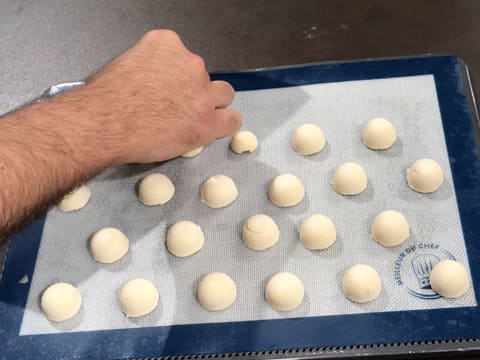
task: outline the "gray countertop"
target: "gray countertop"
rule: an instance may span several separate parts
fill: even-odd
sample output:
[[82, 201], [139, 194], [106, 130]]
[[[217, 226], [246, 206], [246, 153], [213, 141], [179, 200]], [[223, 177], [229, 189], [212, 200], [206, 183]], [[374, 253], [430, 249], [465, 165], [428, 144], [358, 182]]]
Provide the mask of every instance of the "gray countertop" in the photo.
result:
[[173, 28], [179, 33], [188, 47], [205, 58], [209, 69], [215, 71], [265, 67], [298, 63], [377, 57], [385, 57], [432, 53], [452, 53], [462, 57], [470, 67], [475, 84], [480, 84], [480, 48], [477, 41], [480, 34], [480, 1], [472, 0], [405, 0], [401, 1], [365, 0], [361, 1], [353, 0], [324, 1], [318, 0], [244, 0], [146, 0], [140, 1], [110, 0], [3, 0], [0, 4], [0, 113], [4, 113], [38, 96], [52, 84], [84, 78], [115, 56], [130, 46], [147, 30], [155, 28]]
[[[480, 35], [480, 1], [474, 0], [284, 0], [100, 0], [1, 0], [0, 8], [0, 115], [38, 97], [50, 85], [84, 78], [130, 46], [146, 31], [156, 28], [170, 28], [176, 30], [190, 49], [204, 57], [210, 71], [245, 69], [324, 61], [411, 55], [449, 53], [458, 55], [469, 65], [477, 95], [480, 89], [480, 47], [477, 42]], [[0, 246], [0, 261], [3, 257], [5, 248]]]

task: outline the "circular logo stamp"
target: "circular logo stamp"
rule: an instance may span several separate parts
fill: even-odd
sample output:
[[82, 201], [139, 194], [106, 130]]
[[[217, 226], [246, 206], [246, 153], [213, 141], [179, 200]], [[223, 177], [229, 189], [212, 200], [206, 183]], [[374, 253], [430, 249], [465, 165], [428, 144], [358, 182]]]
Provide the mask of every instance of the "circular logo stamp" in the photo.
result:
[[402, 251], [398, 256], [395, 262], [394, 269], [395, 280], [398, 286], [402, 286], [410, 294], [416, 297], [424, 299], [436, 299], [441, 297], [437, 294], [430, 288], [429, 279], [430, 272], [436, 263], [442, 260], [447, 259], [455, 260], [455, 258], [449, 251], [442, 249], [440, 245], [433, 243], [421, 243], [409, 246]]

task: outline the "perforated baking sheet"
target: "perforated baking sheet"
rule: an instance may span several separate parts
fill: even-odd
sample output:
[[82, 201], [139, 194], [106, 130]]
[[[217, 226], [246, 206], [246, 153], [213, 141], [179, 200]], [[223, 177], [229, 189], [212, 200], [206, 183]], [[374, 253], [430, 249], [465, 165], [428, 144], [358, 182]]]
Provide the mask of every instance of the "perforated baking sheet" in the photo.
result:
[[[429, 272], [427, 264], [445, 258], [454, 258], [469, 267], [452, 180], [433, 75], [356, 81], [238, 92], [233, 106], [245, 117], [244, 127], [258, 135], [260, 145], [255, 153], [238, 155], [229, 150], [229, 138], [210, 144], [199, 156], [192, 159], [179, 158], [157, 166], [134, 165], [108, 170], [89, 182], [93, 195], [86, 207], [77, 212], [65, 214], [55, 209], [48, 213], [20, 334], [25, 335], [69, 331], [83, 331], [169, 325], [286, 318], [468, 306], [476, 304], [473, 289], [460, 299], [450, 300], [436, 296], [425, 284]], [[65, 323], [51, 323], [40, 312], [38, 299], [43, 289], [56, 281], [66, 281], [78, 287], [83, 295], [84, 304], [80, 315]], [[194, 297], [198, 279], [210, 271], [226, 272], [237, 282], [239, 298], [228, 310], [210, 313], [201, 308]], [[160, 304], [152, 314], [138, 319], [128, 319], [120, 311], [117, 296], [122, 283], [136, 276], [150, 279], [160, 290]], [[355, 304], [344, 297], [340, 287], [342, 272], [355, 263], [371, 264], [382, 277], [383, 291], [378, 299], [368, 304]], [[264, 300], [264, 285], [268, 278], [280, 271], [293, 272], [304, 282], [306, 295], [303, 304], [294, 311], [283, 313], [272, 310]], [[119, 263], [108, 265], [95, 263], [87, 250], [87, 240], [92, 233], [106, 225], [120, 228], [131, 241], [131, 251]], [[412, 236], [401, 246], [387, 250], [371, 239], [369, 230], [375, 214], [392, 208], [403, 213], [410, 223]], [[201, 225], [206, 237], [205, 247], [197, 254], [188, 258], [177, 258], [168, 253], [164, 244], [166, 228], [178, 220], [191, 220]], [[257, 252], [246, 248], [240, 240], [241, 225], [247, 216], [262, 212], [273, 217], [280, 227], [281, 241], [269, 251]], [[306, 250], [298, 240], [298, 229], [303, 219], [315, 213], [328, 215], [337, 227], [338, 239], [332, 248], [321, 251]], [[445, 174], [445, 182], [439, 191], [430, 195], [419, 194], [409, 189], [405, 179], [406, 168], [418, 158], [433, 158], [441, 164]], [[170, 177], [176, 187], [175, 197], [166, 206], [145, 207], [136, 199], [135, 185], [144, 175], [158, 171]], [[271, 204], [266, 195], [269, 182], [279, 173], [292, 173], [300, 178], [306, 189], [306, 197], [300, 205], [292, 208], [279, 208]], [[216, 174], [225, 174], [235, 180], [240, 194], [235, 203], [224, 209], [210, 209], [199, 200], [201, 182]], [[329, 182], [336, 166], [347, 161], [356, 161], [364, 167], [369, 177], [368, 189], [360, 196], [342, 197], [334, 191]], [[390, 150], [371, 151], [361, 141], [362, 124], [368, 119], [379, 116], [390, 119], [398, 132], [398, 140]], [[327, 147], [317, 155], [305, 157], [295, 154], [290, 145], [291, 132], [299, 125], [306, 122], [318, 124], [325, 132]]]
[[[77, 213], [64, 214], [55, 209], [35, 221], [12, 240], [0, 287], [0, 337], [6, 341], [0, 359], [35, 358], [132, 358], [202, 354], [260, 356], [321, 353], [325, 349], [362, 349], [380, 343], [386, 346], [405, 342], [443, 345], [455, 338], [464, 341], [480, 338], [480, 313], [476, 299], [480, 274], [480, 247], [478, 243], [480, 208], [480, 159], [478, 153], [479, 130], [461, 60], [451, 56], [428, 57], [311, 65], [224, 74], [212, 74], [212, 78], [230, 81], [238, 92], [234, 105], [245, 115], [245, 128], [254, 131], [260, 139], [259, 149], [252, 154], [235, 155], [228, 149], [228, 138], [211, 144], [198, 157], [148, 165], [132, 165], [108, 170], [89, 182], [93, 195], [88, 205]], [[80, 288], [85, 302], [80, 313], [68, 322], [48, 323], [37, 305], [41, 291], [54, 281], [69, 281]], [[463, 263], [470, 272], [471, 287], [462, 299], [448, 300], [439, 297], [425, 284], [430, 262], [452, 257]], [[160, 304], [152, 314], [136, 320], [124, 317], [117, 302], [118, 290], [124, 281], [139, 276], [150, 279], [160, 290]], [[194, 298], [197, 281], [209, 271], [224, 271], [234, 278], [238, 286], [238, 300], [224, 312], [203, 311]], [[263, 299], [264, 286], [269, 277], [279, 271], [292, 271], [305, 282], [306, 301], [296, 310], [285, 314], [272, 310]], [[361, 305], [350, 302], [342, 294], [340, 284], [342, 273], [352, 264], [361, 262], [373, 265], [382, 277], [383, 292], [373, 303]], [[88, 236], [103, 226], [117, 226], [131, 239], [131, 251], [120, 262], [110, 265], [95, 264], [87, 250]], [[190, 219], [201, 225], [206, 235], [205, 247], [197, 254], [187, 259], [176, 259], [165, 250], [164, 241], [166, 226], [180, 219]], [[388, 208], [402, 211], [409, 221], [413, 236], [399, 248], [384, 249], [370, 238], [369, 229], [375, 214]], [[256, 253], [243, 245], [240, 239], [241, 224], [248, 216], [263, 211], [279, 223], [282, 238], [273, 249]], [[312, 252], [303, 248], [296, 238], [303, 218], [318, 212], [331, 217], [338, 229], [338, 240], [329, 250]], [[439, 192], [429, 195], [416, 194], [406, 186], [405, 170], [418, 157], [430, 157], [441, 163], [446, 179]], [[170, 176], [177, 187], [174, 200], [162, 207], [146, 208], [136, 200], [135, 187], [141, 177], [156, 170]], [[308, 196], [295, 208], [281, 209], [267, 201], [268, 183], [283, 171], [296, 174], [303, 181]], [[233, 177], [239, 188], [239, 199], [228, 208], [214, 210], [199, 201], [200, 184], [210, 176], [221, 173]], [[365, 168], [370, 180], [366, 192], [353, 198], [335, 194], [329, 183], [335, 167], [345, 161], [356, 161]], [[400, 138], [391, 150], [377, 152], [369, 150], [360, 143], [361, 126], [369, 117], [384, 116], [394, 123]], [[320, 154], [304, 158], [294, 153], [288, 142], [295, 127], [304, 122], [318, 123], [327, 137], [327, 146]], [[68, 87], [55, 87], [49, 94]]]

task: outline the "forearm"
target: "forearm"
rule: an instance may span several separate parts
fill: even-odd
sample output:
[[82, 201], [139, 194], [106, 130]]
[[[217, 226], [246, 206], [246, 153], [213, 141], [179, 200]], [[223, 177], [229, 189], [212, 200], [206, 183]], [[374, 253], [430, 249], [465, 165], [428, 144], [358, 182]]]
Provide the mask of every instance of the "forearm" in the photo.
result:
[[0, 241], [17, 230], [49, 206], [55, 203], [67, 192], [113, 162], [114, 158], [113, 152], [103, 144], [99, 135], [102, 130], [100, 126], [91, 126], [89, 117], [84, 109], [92, 107], [84, 102], [95, 101], [79, 91], [56, 99], [35, 104], [6, 116], [0, 120], [0, 170], [2, 186], [0, 193]]
[[80, 88], [50, 100], [34, 104], [0, 119], [0, 240], [18, 229], [75, 187], [106, 167], [127, 163], [163, 161], [177, 156], [197, 147], [237, 131], [242, 121], [239, 113], [226, 107], [233, 101], [234, 91], [230, 85], [222, 81], [210, 81], [203, 59], [187, 50], [177, 35], [173, 31], [157, 30], [148, 33], [134, 46], [121, 55], [88, 80], [86, 84]]

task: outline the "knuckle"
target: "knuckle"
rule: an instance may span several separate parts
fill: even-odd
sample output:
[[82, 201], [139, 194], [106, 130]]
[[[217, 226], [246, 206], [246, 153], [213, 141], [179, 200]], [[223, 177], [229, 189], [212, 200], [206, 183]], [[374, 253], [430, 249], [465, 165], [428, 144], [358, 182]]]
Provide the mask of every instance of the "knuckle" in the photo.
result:
[[198, 68], [202, 69], [202, 70], [206, 68], [206, 64], [204, 59], [200, 56], [196, 54], [192, 53], [190, 56], [190, 60], [192, 64]]
[[178, 35], [175, 31], [167, 29], [154, 29], [149, 31], [144, 35], [143, 39], [148, 42], [153, 41], [151, 42], [158, 41], [179, 41], [180, 39]]
[[158, 39], [160, 35], [161, 31], [162, 30], [155, 29], [153, 30], [151, 30], [144, 34], [143, 39], [143, 40], [149, 42]]
[[168, 29], [159, 30], [162, 32], [161, 36], [167, 40], [175, 41], [176, 42], [180, 42], [180, 37], [174, 30]]

